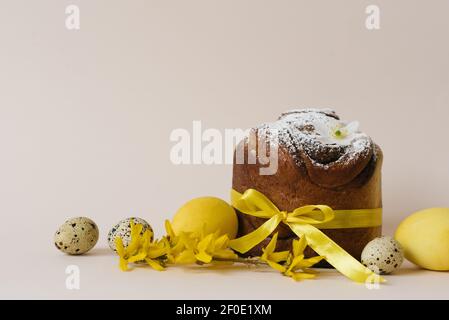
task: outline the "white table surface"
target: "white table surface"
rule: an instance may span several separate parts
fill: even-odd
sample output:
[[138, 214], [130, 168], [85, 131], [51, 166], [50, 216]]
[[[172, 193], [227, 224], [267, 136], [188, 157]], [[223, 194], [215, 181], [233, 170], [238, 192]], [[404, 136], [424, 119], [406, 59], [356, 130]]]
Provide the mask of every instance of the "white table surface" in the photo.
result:
[[[69, 256], [52, 249], [28, 253], [20, 248], [1, 261], [1, 277], [0, 298], [5, 299], [17, 298], [62, 299], [449, 299], [449, 274], [445, 272], [436, 272], [420, 270], [407, 262], [393, 275], [387, 276], [388, 284], [383, 284], [377, 289], [369, 289], [363, 284], [353, 283], [335, 271], [322, 269], [315, 280], [296, 282], [267, 268], [248, 269], [244, 266], [231, 266], [213, 269], [201, 267], [171, 267], [161, 273], [148, 268], [138, 268], [126, 273], [118, 269], [118, 258], [105, 246], [99, 246], [88, 254], [81, 256]], [[80, 288], [71, 290], [66, 289], [66, 268], [70, 265], [77, 265], [80, 271]]]

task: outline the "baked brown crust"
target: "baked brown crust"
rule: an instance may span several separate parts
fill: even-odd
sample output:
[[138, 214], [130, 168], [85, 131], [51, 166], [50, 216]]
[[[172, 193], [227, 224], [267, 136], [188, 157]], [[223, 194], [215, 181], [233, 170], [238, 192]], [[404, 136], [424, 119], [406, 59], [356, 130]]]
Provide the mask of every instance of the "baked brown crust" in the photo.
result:
[[[335, 152], [340, 146], [331, 144], [326, 145], [308, 138], [295, 140], [296, 144], [292, 148], [292, 143], [284, 141], [282, 135], [278, 143], [278, 171], [272, 175], [261, 175], [259, 169], [267, 166], [260, 164], [257, 157], [255, 164], [249, 164], [247, 160], [240, 164], [234, 162], [232, 186], [235, 190], [242, 193], [246, 190], [252, 188], [262, 192], [281, 210], [291, 211], [302, 206], [312, 204], [325, 204], [336, 210], [343, 209], [372, 209], [382, 207], [381, 188], [381, 169], [383, 156], [380, 148], [364, 135], [358, 135], [362, 139], [367, 139], [363, 150], [359, 150], [355, 156], [351, 145]], [[326, 229], [322, 231], [357, 259], [360, 259], [361, 252], [366, 244], [376, 237], [381, 235], [381, 226], [368, 228]], [[334, 112], [327, 110], [313, 110], [293, 111], [297, 113], [282, 129], [287, 125], [290, 140], [294, 126], [304, 125], [302, 114], [309, 114], [306, 122], [313, 122], [315, 118], [310, 116], [310, 112], [321, 117], [331, 117], [338, 120], [338, 116]], [[239, 222], [239, 236], [245, 235], [259, 227], [265, 220], [238, 212]], [[279, 232], [277, 250], [289, 250], [292, 240], [297, 236], [285, 225], [281, 224], [275, 231]], [[268, 238], [244, 255], [249, 256], [261, 255], [261, 249], [267, 245], [271, 238]], [[267, 143], [265, 127], [254, 128], [256, 135], [257, 143]], [[244, 152], [248, 155], [249, 144], [247, 138], [241, 142]], [[316, 255], [309, 247], [305, 255]], [[316, 154], [311, 154], [309, 150], [311, 143]], [[351, 144], [358, 143], [356, 138]], [[281, 118], [292, 113], [285, 113]], [[309, 126], [308, 131], [313, 132]]]

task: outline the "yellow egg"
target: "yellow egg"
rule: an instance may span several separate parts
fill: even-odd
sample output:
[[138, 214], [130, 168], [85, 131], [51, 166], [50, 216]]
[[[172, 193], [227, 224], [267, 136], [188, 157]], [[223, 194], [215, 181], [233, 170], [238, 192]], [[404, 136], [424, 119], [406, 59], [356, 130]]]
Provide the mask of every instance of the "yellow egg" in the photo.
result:
[[430, 270], [445, 271], [449, 270], [449, 208], [431, 208], [414, 213], [401, 222], [396, 231], [395, 238], [403, 247], [405, 256], [408, 260], [417, 265]]
[[236, 237], [238, 226], [238, 222], [236, 214], [232, 206], [231, 206], [226, 202], [218, 198], [212, 197], [202, 197], [191, 200], [186, 203], [178, 210], [173, 219], [172, 226], [176, 235], [180, 232], [201, 232], [203, 229], [206, 234], [215, 233], [218, 229], [221, 234], [227, 234], [231, 240]]

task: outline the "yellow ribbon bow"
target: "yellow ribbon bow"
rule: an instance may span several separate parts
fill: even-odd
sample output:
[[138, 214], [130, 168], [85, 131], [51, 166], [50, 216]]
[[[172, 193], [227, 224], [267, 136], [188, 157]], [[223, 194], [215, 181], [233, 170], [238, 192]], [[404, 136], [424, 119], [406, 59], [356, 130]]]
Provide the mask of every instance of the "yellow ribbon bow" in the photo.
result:
[[[305, 236], [308, 245], [319, 255], [324, 257], [332, 266], [347, 277], [357, 282], [371, 282], [377, 277], [378, 281], [384, 282], [385, 280], [375, 274], [369, 269], [364, 266], [316, 227], [314, 225], [326, 224], [334, 219], [335, 213], [333, 209], [325, 205], [309, 205], [298, 208], [292, 212], [280, 211], [265, 195], [254, 189], [248, 189], [242, 194], [234, 190], [231, 191], [231, 196], [232, 204], [239, 212], [268, 220], [257, 229], [252, 232], [241, 237], [230, 241], [230, 247], [235, 250], [241, 253], [245, 253], [271, 235], [278, 225], [282, 222], [289, 226], [294, 233], [299, 237]], [[372, 209], [378, 211], [372, 211], [377, 214], [380, 209]], [[365, 213], [371, 209], [363, 210], [363, 213]], [[345, 210], [346, 214], [352, 210]]]

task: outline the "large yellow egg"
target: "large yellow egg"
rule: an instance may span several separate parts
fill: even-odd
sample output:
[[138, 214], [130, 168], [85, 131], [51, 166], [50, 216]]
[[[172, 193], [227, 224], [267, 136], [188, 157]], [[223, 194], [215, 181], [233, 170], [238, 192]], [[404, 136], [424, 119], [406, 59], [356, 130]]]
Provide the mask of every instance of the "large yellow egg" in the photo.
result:
[[238, 226], [238, 222], [236, 214], [232, 206], [230, 206], [227, 202], [215, 197], [200, 197], [189, 201], [180, 208], [175, 215], [172, 222], [173, 231], [177, 234], [180, 232], [201, 232], [203, 229], [206, 234], [215, 233], [218, 229], [221, 235], [226, 233], [231, 240], [236, 237]]
[[401, 244], [404, 250], [405, 257], [413, 263], [424, 268], [432, 270], [443, 271], [449, 270], [449, 208], [431, 208], [414, 213], [401, 222], [396, 231], [395, 236], [396, 240]]

